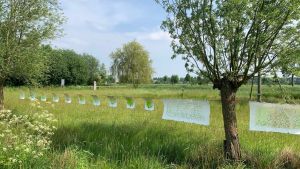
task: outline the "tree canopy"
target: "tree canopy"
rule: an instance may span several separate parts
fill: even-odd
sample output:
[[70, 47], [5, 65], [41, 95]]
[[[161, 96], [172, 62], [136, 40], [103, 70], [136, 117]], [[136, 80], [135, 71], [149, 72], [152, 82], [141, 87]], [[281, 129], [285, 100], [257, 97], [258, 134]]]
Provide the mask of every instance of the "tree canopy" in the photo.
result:
[[40, 45], [44, 42], [57, 36], [60, 30], [60, 26], [64, 20], [57, 0], [28, 0], [24, 1], [16, 0], [0, 0], [0, 109], [4, 109], [3, 103], [4, 99], [3, 90], [5, 80], [10, 74], [25, 76], [28, 78], [38, 75], [43, 65], [40, 61], [41, 57], [39, 50]]
[[174, 51], [174, 57], [177, 55], [183, 55], [186, 62], [186, 68], [190, 71], [203, 74], [210, 79], [214, 83], [216, 88], [220, 88], [220, 82], [222, 78], [231, 81], [234, 86], [238, 87], [244, 83], [260, 70], [272, 67], [281, 51], [282, 43], [280, 36], [291, 37], [296, 36], [288, 33], [292, 30], [294, 31], [298, 28], [299, 10], [299, 1], [262, 1], [258, 0], [254, 1], [244, 0], [239, 1], [201, 0], [178, 0], [174, 1], [164, 0], [159, 1], [168, 13], [167, 19], [163, 22], [162, 27], [164, 30], [168, 31], [173, 39], [172, 43], [172, 47]]
[[123, 45], [123, 47], [115, 50], [110, 56], [112, 58], [113, 62], [112, 66], [111, 67], [112, 74], [118, 78], [120, 83], [131, 83], [135, 85], [142, 83], [150, 83], [152, 78], [153, 70], [153, 69], [151, 65], [151, 61], [148, 53], [141, 44], [135, 41], [133, 41]]
[[241, 155], [237, 127], [237, 123], [235, 107], [236, 101], [236, 93], [239, 87], [244, 84], [258, 72], [275, 67], [279, 62], [278, 56], [288, 47], [291, 45], [287, 40], [296, 38], [295, 32], [299, 34], [300, 1], [290, 0], [283, 1], [255, 0], [230, 0], [226, 1], [218, 0], [156, 0], [165, 9], [168, 14], [166, 19], [162, 24], [162, 29], [168, 32], [173, 40], [171, 44], [174, 52], [173, 58], [179, 55], [186, 61], [185, 67], [188, 71], [203, 75], [208, 78], [213, 83], [213, 87], [220, 90], [225, 134], [224, 148], [226, 157], [235, 160], [240, 160]]

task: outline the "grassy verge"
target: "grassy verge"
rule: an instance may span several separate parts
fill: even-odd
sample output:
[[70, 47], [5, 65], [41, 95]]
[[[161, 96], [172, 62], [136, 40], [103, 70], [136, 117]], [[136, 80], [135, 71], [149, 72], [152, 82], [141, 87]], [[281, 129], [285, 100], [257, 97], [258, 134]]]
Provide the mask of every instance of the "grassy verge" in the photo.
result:
[[[67, 91], [76, 101], [70, 104], [65, 104], [62, 99], [59, 103], [47, 104], [43, 103], [43, 107], [53, 113], [58, 120], [57, 129], [52, 139], [52, 148], [46, 155], [49, 165], [34, 164], [29, 167], [33, 168], [154, 168], [254, 168], [281, 168], [291, 166], [297, 166], [300, 160], [298, 152], [300, 152], [300, 136], [294, 135], [249, 131], [249, 108], [247, 100], [249, 96], [249, 86], [242, 87], [238, 94], [239, 101], [237, 107], [239, 134], [243, 156], [243, 162], [235, 164], [230, 164], [223, 159], [223, 150], [222, 145], [224, 137], [223, 125], [218, 91], [212, 90], [210, 86], [185, 86], [176, 85], [172, 86], [142, 86], [136, 89], [127, 86], [119, 87], [101, 87], [95, 92], [84, 87], [80, 88], [50, 88], [36, 89], [37, 94], [44, 93], [48, 94], [57, 93], [61, 96]], [[159, 98], [191, 98], [211, 100], [211, 123], [209, 127], [172, 121], [162, 121], [163, 104]], [[20, 88], [7, 88], [5, 91], [6, 107], [26, 113], [31, 113], [30, 100], [18, 100]], [[96, 94], [101, 96], [110, 95], [120, 96], [118, 107], [114, 109], [107, 106], [107, 101], [106, 97], [101, 97], [101, 106], [97, 107], [91, 105], [91, 94]], [[271, 86], [263, 86], [264, 100], [278, 102], [283, 102], [279, 88]], [[143, 110], [144, 102], [143, 97], [154, 97], [155, 111], [149, 112]], [[129, 96], [142, 97], [137, 99], [136, 109], [126, 109], [126, 102], [123, 96]], [[300, 87], [293, 88], [285, 86], [286, 93], [297, 99], [292, 102], [299, 102]], [[78, 105], [76, 96], [79, 92], [87, 97], [87, 105]], [[289, 160], [290, 164], [284, 163]]]

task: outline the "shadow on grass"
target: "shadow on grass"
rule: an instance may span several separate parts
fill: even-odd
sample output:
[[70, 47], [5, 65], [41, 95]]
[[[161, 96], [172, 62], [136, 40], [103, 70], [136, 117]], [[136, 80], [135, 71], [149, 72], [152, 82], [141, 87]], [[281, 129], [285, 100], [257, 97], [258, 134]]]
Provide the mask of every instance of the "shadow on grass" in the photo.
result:
[[[207, 136], [193, 136], [188, 133], [178, 133], [169, 129], [145, 123], [121, 124], [82, 123], [82, 124], [75, 126], [64, 126], [58, 129], [55, 134], [53, 140], [53, 147], [55, 150], [62, 151], [69, 147], [75, 146], [85, 151], [92, 152], [95, 158], [100, 156], [120, 164], [125, 163], [140, 156], [153, 157], [164, 164], [173, 164], [195, 166], [204, 166], [203, 163], [209, 163], [204, 165], [206, 166], [216, 167], [220, 161], [219, 155], [214, 153], [221, 153], [221, 145], [209, 145]], [[213, 149], [214, 152], [210, 152], [208, 147], [215, 146]], [[203, 147], [199, 147], [200, 144]], [[212, 157], [206, 157], [210, 155]]]

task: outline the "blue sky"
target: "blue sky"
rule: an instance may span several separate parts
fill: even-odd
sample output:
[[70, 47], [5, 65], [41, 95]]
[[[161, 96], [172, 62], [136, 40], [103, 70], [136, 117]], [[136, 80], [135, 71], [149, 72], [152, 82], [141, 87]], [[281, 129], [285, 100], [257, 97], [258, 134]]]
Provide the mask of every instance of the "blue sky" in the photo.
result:
[[156, 71], [153, 77], [176, 74], [180, 76], [185, 76], [186, 72], [183, 62], [180, 57], [172, 60], [171, 58], [172, 52], [170, 45], [170, 39], [167, 33], [161, 30], [160, 26], [166, 15], [165, 11], [153, 0], [61, 0], [61, 6], [67, 19], [66, 23], [63, 26], [64, 32], [64, 36], [53, 41], [52, 44], [55, 47], [72, 49], [80, 53], [89, 53], [96, 57], [100, 62], [105, 64], [107, 68], [111, 65], [109, 54], [117, 48], [119, 48], [125, 43], [132, 40], [136, 40], [142, 44], [149, 53], [153, 62], [152, 65]]

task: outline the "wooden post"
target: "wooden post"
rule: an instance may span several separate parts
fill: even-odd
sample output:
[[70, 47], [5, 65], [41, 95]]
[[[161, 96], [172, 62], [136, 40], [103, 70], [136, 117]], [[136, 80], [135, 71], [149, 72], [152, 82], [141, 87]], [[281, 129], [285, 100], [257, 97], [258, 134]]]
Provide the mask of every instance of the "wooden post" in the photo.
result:
[[261, 74], [262, 73], [258, 72], [258, 76], [257, 87], [257, 101], [260, 102], [261, 102], [261, 83], [262, 85], [261, 78]]

